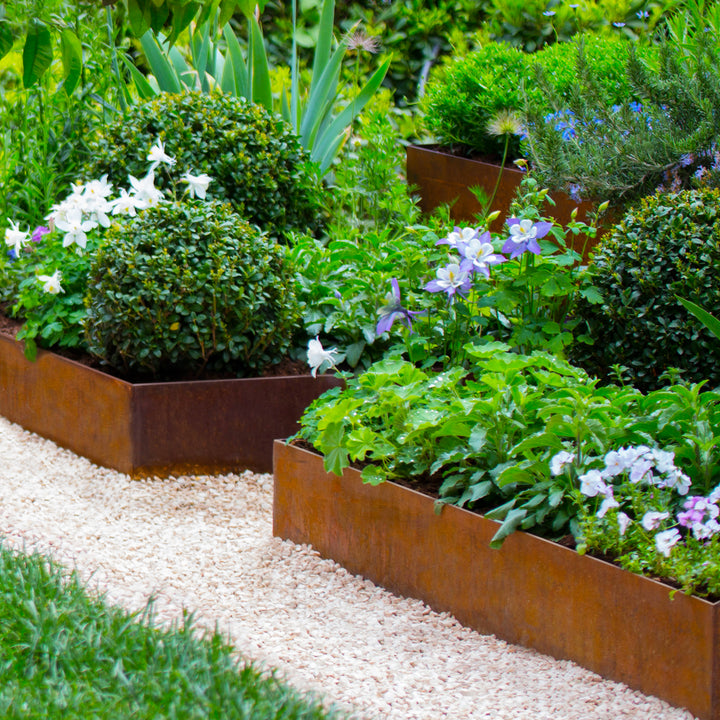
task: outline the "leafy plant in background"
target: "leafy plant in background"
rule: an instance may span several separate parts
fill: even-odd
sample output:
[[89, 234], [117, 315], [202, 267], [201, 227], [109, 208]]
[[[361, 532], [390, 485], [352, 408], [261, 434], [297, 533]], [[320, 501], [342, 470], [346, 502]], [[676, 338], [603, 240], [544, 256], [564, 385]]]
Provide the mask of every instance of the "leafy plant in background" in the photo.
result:
[[566, 42], [578, 33], [602, 33], [609, 35], [624, 36], [633, 39], [649, 38], [674, 3], [664, 0], [657, 2], [637, 2], [625, 0], [603, 0], [564, 4], [556, 1], [536, 0], [529, 2], [514, 0], [491, 0], [486, 11], [488, 15], [484, 28], [492, 40], [506, 43], [532, 53], [550, 44]]
[[[422, 104], [425, 125], [439, 143], [463, 151], [494, 157], [503, 154], [504, 139], [489, 131], [492, 122], [503, 112], [524, 115], [527, 105], [535, 109], [538, 115], [544, 118], [551, 110], [547, 91], [537, 85], [533, 68], [536, 63], [542, 68], [552, 89], [551, 97], [564, 97], [573, 92], [576, 81], [574, 61], [580, 51], [589, 73], [594, 79], [596, 91], [609, 105], [633, 100], [625, 74], [625, 63], [630, 45], [626, 39], [615, 37], [587, 36], [577, 43], [564, 43], [548, 47], [531, 56], [504, 43], [487, 43], [477, 50], [437, 71], [432, 77]], [[508, 150], [512, 160], [523, 155], [520, 137], [514, 137]]]
[[[141, 42], [156, 83], [155, 88], [136, 71], [132, 75], [142, 98], [151, 97], [161, 91], [178, 92], [184, 88], [210, 90], [212, 86], [220, 87], [224, 92], [261, 104], [269, 111], [277, 110], [291, 126], [312, 159], [325, 171], [329, 168], [346, 136], [347, 129], [381, 84], [389, 67], [389, 59], [381, 64], [362, 87], [358, 87], [345, 106], [341, 108], [339, 84], [342, 64], [350, 39], [344, 37], [333, 51], [332, 45], [334, 12], [334, 0], [323, 0], [318, 36], [314, 51], [311, 80], [308, 88], [301, 87], [301, 76], [297, 55], [297, 39], [293, 32], [290, 66], [290, 92], [282, 91], [279, 103], [273, 102], [268, 61], [259, 24], [253, 15], [249, 16], [249, 48], [245, 59], [240, 45], [230, 26], [225, 26], [223, 33], [227, 49], [225, 56], [212, 41], [212, 25], [207, 23], [191, 34], [192, 68], [188, 66], [178, 50], [162, 44], [151, 34], [145, 34]], [[297, 14], [293, 0], [293, 18]]]
[[146, 151], [158, 139], [162, 140], [168, 154], [177, 159], [177, 165], [158, 179], [158, 183], [178, 183], [186, 167], [214, 178], [214, 197], [231, 203], [240, 215], [281, 239], [290, 231], [316, 230], [321, 224], [321, 185], [314, 168], [291, 130], [279, 117], [270, 115], [260, 106], [227, 95], [185, 92], [178, 94], [164, 94], [135, 106], [128, 114], [109, 125], [93, 144], [93, 156], [87, 167], [87, 176], [98, 177], [107, 174], [109, 180], [117, 185], [125, 182], [128, 175], [140, 177], [146, 173]]
[[672, 193], [660, 193], [646, 198], [626, 213], [622, 220], [596, 247], [588, 270], [602, 297], [602, 303], [590, 306], [582, 300], [577, 305], [576, 316], [595, 343], [574, 346], [570, 354], [573, 360], [594, 374], [607, 378], [616, 362], [624, 367], [625, 378], [642, 388], [655, 388], [662, 384], [664, 372], [676, 367], [687, 380], [698, 382], [705, 379], [717, 384], [719, 378], [720, 346], [679, 302], [678, 297], [684, 298], [713, 314], [720, 312], [720, 294], [716, 273], [719, 266], [720, 190], [699, 189]]
[[[31, 21], [48, 26], [43, 38], [52, 46], [36, 43], [36, 52], [51, 52], [61, 58], [27, 83], [28, 53], [23, 53], [23, 38], [15, 39], [12, 48], [0, 63], [0, 128], [0, 183], [3, 187], [0, 203], [0, 216], [13, 218], [24, 225], [37, 226], [64, 188], [79, 175], [80, 168], [87, 158], [89, 138], [113, 111], [116, 95], [113, 78], [109, 71], [111, 53], [98, 28], [103, 26], [103, 11], [95, 4], [67, 6], [58, 3], [43, 10], [40, 3], [13, 2], [12, 18], [5, 23], [15, 36], [21, 35], [26, 23]], [[50, 28], [56, 28], [62, 38], [73, 37], [68, 43], [69, 50], [64, 53], [56, 48], [50, 36]], [[82, 64], [77, 63], [77, 53], [82, 54]]]
[[[706, 21], [669, 34], [652, 53], [631, 52], [627, 58], [626, 70], [635, 101], [631, 103], [610, 104], [598, 93], [595, 75], [580, 54], [577, 66], [578, 83], [575, 92], [561, 98], [552, 90], [552, 81], [539, 81], [554, 109], [573, 117], [573, 132], [569, 137], [545, 122], [542, 112], [536, 108], [528, 111], [527, 148], [539, 180], [552, 189], [578, 188], [583, 197], [608, 199], [615, 204], [627, 203], [660, 187], [675, 190], [693, 186], [699, 172], [707, 185], [716, 182], [715, 142], [718, 135], [719, 97], [717, 44], [707, 22], [717, 22], [720, 30], [720, 19], [707, 16]], [[667, 26], [672, 27], [678, 23], [671, 17]], [[679, 43], [675, 35], [685, 37]]]

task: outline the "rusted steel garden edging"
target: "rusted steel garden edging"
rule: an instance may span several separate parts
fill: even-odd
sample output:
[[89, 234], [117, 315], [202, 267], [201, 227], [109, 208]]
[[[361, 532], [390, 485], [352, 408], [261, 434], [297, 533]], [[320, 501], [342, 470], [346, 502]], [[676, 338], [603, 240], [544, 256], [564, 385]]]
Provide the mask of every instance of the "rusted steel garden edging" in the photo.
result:
[[677, 593], [671, 597], [669, 587], [521, 531], [511, 535], [499, 551], [488, 546], [499, 524], [458, 507], [446, 506], [437, 516], [432, 498], [390, 482], [373, 487], [362, 483], [358, 470], [346, 469], [342, 478], [325, 473], [321, 456], [276, 440], [274, 456], [274, 535], [298, 543], [311, 544], [320, 554], [394, 592], [423, 600], [435, 610], [450, 612], [466, 626], [562, 659], [569, 659], [603, 676], [688, 709], [703, 720], [720, 720], [720, 604]]
[[[482, 208], [469, 187], [481, 187], [488, 197], [492, 196], [501, 166], [479, 160], [454, 155], [434, 147], [410, 145], [406, 148], [407, 181], [409, 185], [417, 187], [420, 200], [420, 208], [426, 214], [443, 204], [451, 205], [450, 212], [452, 220], [472, 222]], [[508, 216], [510, 205], [524, 175], [522, 171], [511, 165], [504, 168], [492, 208], [502, 213], [491, 225], [491, 230], [498, 232], [502, 230], [504, 221]], [[564, 193], [552, 193], [555, 206], [545, 204], [544, 212], [563, 225], [569, 222], [573, 209], [578, 208], [577, 219], [584, 221], [588, 219], [588, 214], [596, 209], [595, 204], [588, 201], [576, 202]], [[578, 252], [582, 252], [582, 247], [574, 247]], [[569, 236], [568, 241], [572, 242], [573, 236]], [[590, 249], [590, 242], [585, 252]]]
[[24, 356], [21, 344], [8, 337], [0, 336], [0, 415], [97, 463], [134, 476], [177, 474], [183, 472], [207, 473], [246, 469], [269, 473], [272, 468], [272, 445], [275, 437], [296, 432], [298, 418], [313, 399], [340, 381], [330, 375], [317, 378], [302, 376], [135, 384], [129, 383], [50, 352], [39, 350], [36, 362], [29, 362]]

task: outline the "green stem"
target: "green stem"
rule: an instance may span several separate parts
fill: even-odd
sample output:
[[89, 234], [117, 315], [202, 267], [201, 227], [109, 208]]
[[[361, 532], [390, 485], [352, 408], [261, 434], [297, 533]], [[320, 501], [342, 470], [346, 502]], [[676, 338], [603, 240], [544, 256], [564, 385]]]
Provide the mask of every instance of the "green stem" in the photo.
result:
[[502, 177], [508, 153], [510, 135], [506, 133], [505, 136], [505, 141], [503, 153], [499, 171], [493, 192], [485, 208], [483, 215], [483, 222], [485, 221], [491, 210], [494, 201], [497, 194]]
[[118, 87], [118, 98], [120, 109], [124, 113], [127, 108], [124, 95], [124, 87], [122, 77], [119, 68], [117, 57], [117, 51], [115, 43], [111, 9], [109, 5], [106, 8], [106, 26], [111, 53], [111, 62], [112, 68]]

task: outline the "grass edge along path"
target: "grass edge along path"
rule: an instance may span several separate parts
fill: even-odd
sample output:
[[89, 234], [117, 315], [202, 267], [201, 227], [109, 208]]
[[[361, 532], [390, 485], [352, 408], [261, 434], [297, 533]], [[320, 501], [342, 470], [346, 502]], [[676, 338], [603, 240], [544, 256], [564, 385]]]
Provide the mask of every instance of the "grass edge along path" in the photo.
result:
[[298, 692], [258, 666], [238, 658], [236, 650], [217, 633], [197, 631], [190, 615], [166, 628], [155, 625], [151, 601], [143, 611], [131, 613], [119, 607], [106, 605], [102, 597], [92, 597], [74, 571], [68, 572], [52, 560], [37, 553], [27, 554], [4, 547], [0, 536], [0, 716], [6, 720], [48, 718], [78, 719], [193, 720], [202, 718], [267, 720], [338, 720], [347, 716], [334, 708], [324, 709], [318, 698]]

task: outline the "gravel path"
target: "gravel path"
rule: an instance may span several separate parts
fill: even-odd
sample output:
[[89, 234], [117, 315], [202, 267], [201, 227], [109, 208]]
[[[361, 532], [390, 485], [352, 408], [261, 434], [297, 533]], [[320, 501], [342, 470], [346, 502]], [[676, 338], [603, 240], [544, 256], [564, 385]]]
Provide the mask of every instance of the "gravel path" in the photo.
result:
[[418, 601], [399, 598], [317, 556], [311, 548], [272, 538], [272, 476], [251, 474], [137, 480], [97, 466], [0, 418], [0, 532], [10, 544], [50, 554], [107, 594], [109, 601], [137, 610], [155, 593], [159, 619], [179, 619], [184, 608], [196, 612], [198, 621], [210, 627], [219, 626], [246, 655], [276, 668], [298, 688], [318, 691], [359, 718], [418, 720], [487, 718], [494, 720], [691, 720], [691, 714], [602, 678], [567, 661], [558, 661], [466, 629], [448, 615], [435, 613]]

